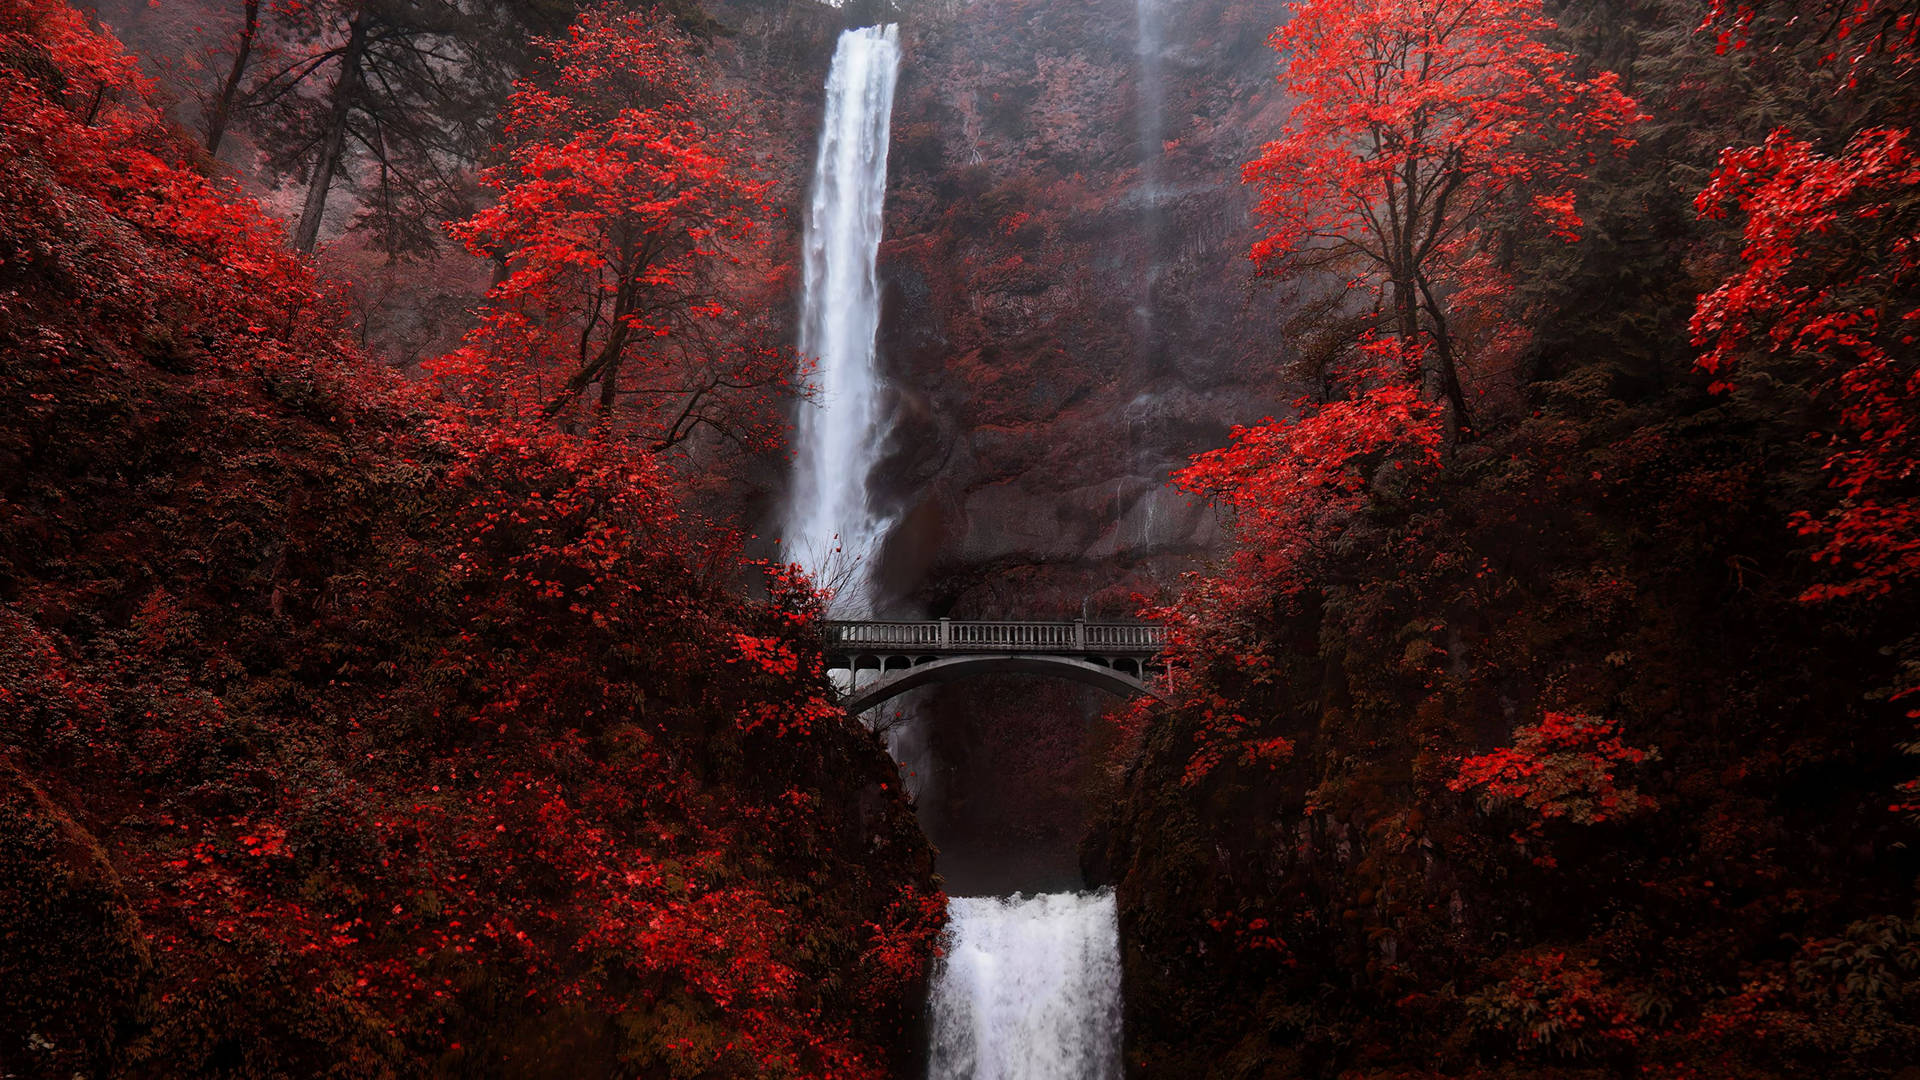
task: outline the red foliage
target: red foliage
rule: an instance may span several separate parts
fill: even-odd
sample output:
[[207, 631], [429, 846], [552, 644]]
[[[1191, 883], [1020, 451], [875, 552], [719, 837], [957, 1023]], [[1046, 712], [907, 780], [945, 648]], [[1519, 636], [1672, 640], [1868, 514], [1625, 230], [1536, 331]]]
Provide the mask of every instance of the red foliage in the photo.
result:
[[[1295, 602], [1314, 578], [1353, 517], [1381, 492], [1381, 476], [1411, 470], [1430, 472], [1440, 465], [1441, 432], [1432, 408], [1410, 387], [1391, 382], [1360, 391], [1352, 400], [1309, 406], [1294, 420], [1233, 429], [1231, 446], [1202, 453], [1173, 477], [1178, 486], [1216, 501], [1233, 512], [1234, 540], [1227, 574], [1191, 577], [1177, 605], [1149, 612], [1169, 627], [1171, 666], [1196, 670], [1212, 663], [1227, 663], [1257, 679], [1268, 664], [1260, 643], [1244, 640], [1236, 628], [1276, 602]], [[1260, 726], [1202, 683], [1173, 688], [1190, 694], [1182, 702], [1200, 718], [1194, 751], [1183, 782], [1193, 785], [1230, 756], [1249, 768], [1271, 768], [1292, 754], [1288, 739], [1260, 734]]]
[[1514, 957], [1496, 966], [1497, 981], [1469, 998], [1466, 1005], [1481, 1027], [1511, 1040], [1519, 1049], [1564, 1057], [1602, 1055], [1633, 1047], [1644, 1038], [1633, 1010], [1623, 995], [1609, 985], [1598, 965], [1591, 959], [1571, 958], [1561, 951], [1537, 950]]
[[1457, 777], [1447, 785], [1454, 791], [1474, 791], [1487, 810], [1515, 801], [1535, 814], [1531, 827], [1558, 820], [1576, 824], [1596, 824], [1658, 807], [1655, 799], [1617, 783], [1615, 773], [1621, 766], [1639, 765], [1656, 753], [1627, 746], [1619, 739], [1613, 721], [1548, 711], [1540, 724], [1516, 729], [1513, 746], [1462, 760]]
[[[187, 166], [194, 152], [146, 99], [153, 88], [108, 34], [88, 27], [79, 14], [64, 5], [14, 0], [0, 7], [0, 41], [15, 60], [0, 66], [0, 203], [14, 231], [0, 265], [10, 278], [36, 276], [75, 290], [99, 317], [128, 320], [154, 319], [169, 305], [189, 305], [219, 333], [307, 344], [309, 335], [331, 338], [331, 328], [314, 318], [318, 290], [310, 270], [279, 244], [280, 224]], [[116, 228], [165, 242], [159, 261], [130, 265], [135, 246], [111, 242]], [[9, 296], [0, 292], [0, 315], [10, 312]]]
[[792, 357], [756, 342], [741, 330], [752, 295], [765, 286], [772, 269], [757, 264], [768, 183], [747, 151], [737, 103], [710, 89], [714, 77], [668, 15], [607, 6], [584, 11], [565, 38], [541, 41], [550, 73], [518, 83], [505, 115], [509, 160], [482, 176], [500, 194], [496, 203], [452, 229], [474, 254], [498, 259], [506, 273], [488, 296], [480, 326], [463, 349], [428, 366], [467, 400], [498, 414], [561, 413], [574, 407], [591, 387], [595, 406], [655, 452], [679, 445], [702, 430], [764, 447], [775, 431], [756, 394], [784, 384]]
[[1692, 324], [1695, 343], [1705, 348], [1699, 365], [1725, 382], [1744, 355], [1774, 353], [1809, 361], [1817, 370], [1818, 392], [1832, 400], [1841, 429], [1827, 466], [1842, 503], [1830, 513], [1800, 516], [1801, 530], [1822, 541], [1815, 558], [1843, 571], [1840, 579], [1808, 589], [1805, 600], [1881, 595], [1920, 576], [1920, 479], [1913, 464], [1920, 455], [1920, 365], [1915, 345], [1920, 327], [1920, 168], [1907, 132], [1877, 129], [1859, 133], [1840, 158], [1819, 154], [1807, 143], [1778, 131], [1762, 146], [1727, 150], [1697, 205], [1705, 217], [1721, 217], [1736, 209], [1746, 216], [1741, 269], [1699, 300]]
[[[1824, 464], [1839, 503], [1825, 511], [1796, 513], [1798, 530], [1818, 542], [1813, 554], [1834, 576], [1805, 590], [1802, 601], [1865, 600], [1909, 590], [1920, 578], [1920, 340], [1920, 166], [1909, 131], [1880, 128], [1857, 133], [1838, 158], [1818, 153], [1810, 143], [1776, 130], [1762, 146], [1728, 149], [1696, 204], [1703, 218], [1745, 214], [1741, 266], [1725, 282], [1699, 298], [1692, 322], [1694, 344], [1704, 348], [1698, 366], [1716, 376], [1715, 389], [1726, 390], [1740, 364], [1764, 357], [1810, 366], [1813, 393], [1835, 413], [1831, 453]], [[1906, 782], [1895, 811], [1920, 810], [1920, 780]], [[1910, 673], [1892, 692], [1896, 699], [1920, 691]]]
[[1266, 595], [1297, 596], [1315, 568], [1314, 557], [1336, 536], [1344, 522], [1366, 503], [1376, 488], [1376, 470], [1390, 463], [1393, 470], [1436, 468], [1440, 463], [1440, 434], [1433, 410], [1409, 387], [1389, 382], [1361, 392], [1353, 399], [1316, 406], [1301, 402], [1302, 414], [1293, 420], [1234, 428], [1230, 446], [1202, 453], [1173, 477], [1179, 488], [1214, 499], [1234, 512], [1233, 573], [1209, 586], [1217, 602], [1227, 608]]
[[[617, 438], [579, 437], [504, 410], [478, 425], [355, 355], [306, 264], [282, 248], [277, 224], [192, 171], [193, 146], [168, 129], [129, 60], [67, 7], [47, 0], [0, 0], [0, 405], [0, 460], [10, 468], [0, 512], [0, 699], [7, 715], [0, 803], [43, 789], [112, 869], [112, 898], [136, 917], [144, 1005], [88, 1037], [143, 1075], [206, 1075], [218, 1053], [280, 1075], [411, 1075], [457, 1065], [463, 1044], [510, 1054], [519, 1039], [572, 1038], [646, 1075], [885, 1076], [869, 1017], [893, 1016], [931, 949], [943, 908], [904, 803], [890, 795], [869, 806], [859, 787], [887, 790], [891, 766], [828, 699], [810, 632], [819, 604], [788, 580], [771, 582], [771, 604], [740, 599], [738, 546], [725, 535], [698, 543], [656, 458]], [[41, 1053], [21, 1042], [43, 1019], [0, 1012], [0, 1055]], [[579, 265], [547, 249], [519, 270], [556, 279]], [[10, 944], [1, 983], [53, 975], [19, 968]], [[110, 1074], [104, 1057], [48, 1071]], [[613, 122], [606, 146], [641, 136]], [[882, 850], [920, 866], [894, 875]]]
[[1624, 133], [1639, 115], [1610, 72], [1580, 80], [1571, 57], [1544, 46], [1537, 35], [1553, 26], [1537, 0], [1304, 0], [1270, 41], [1287, 60], [1282, 80], [1295, 103], [1285, 131], [1244, 168], [1244, 179], [1262, 189], [1259, 209], [1269, 231], [1251, 250], [1256, 264], [1269, 271], [1324, 267], [1367, 279], [1393, 311], [1389, 324], [1407, 354], [1429, 367], [1429, 396], [1449, 399], [1455, 423], [1464, 423], [1465, 403], [1455, 364], [1469, 358], [1473, 342], [1460, 341], [1452, 292], [1486, 273], [1470, 267], [1488, 217], [1517, 192], [1554, 233], [1573, 240], [1580, 225], [1571, 190], [1601, 149], [1629, 146]]
[[1848, 87], [1855, 86], [1864, 69], [1885, 62], [1898, 74], [1920, 65], [1920, 12], [1910, 0], [1791, 0], [1785, 3], [1763, 4], [1709, 0], [1709, 9], [1699, 29], [1715, 33], [1716, 53], [1747, 48], [1757, 33], [1791, 28], [1795, 36], [1821, 47], [1820, 63], [1837, 65], [1846, 74]]

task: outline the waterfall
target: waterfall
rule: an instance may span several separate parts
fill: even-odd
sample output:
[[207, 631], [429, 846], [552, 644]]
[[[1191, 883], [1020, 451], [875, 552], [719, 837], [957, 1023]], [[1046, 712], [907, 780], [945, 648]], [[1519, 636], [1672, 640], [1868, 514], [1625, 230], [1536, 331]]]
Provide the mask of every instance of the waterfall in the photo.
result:
[[1149, 200], [1158, 200], [1159, 194], [1161, 159], [1163, 155], [1165, 88], [1161, 69], [1162, 65], [1161, 17], [1156, 0], [1135, 0], [1135, 49], [1139, 83], [1136, 121], [1142, 172], [1142, 185]]
[[[803, 233], [803, 293], [799, 341], [801, 353], [816, 364], [798, 424], [796, 474], [782, 535], [783, 553], [835, 589], [834, 615], [848, 619], [871, 616], [874, 604], [873, 559], [891, 522], [873, 507], [867, 484], [887, 434], [879, 414], [877, 253], [882, 231], [890, 118], [899, 62], [897, 29], [889, 25], [847, 31], [840, 36], [829, 74], [823, 123]], [[932, 990], [930, 1067], [933, 1080], [1112, 1080], [1119, 1076], [1120, 984], [1117, 918], [1112, 892], [956, 899], [949, 904], [949, 948]], [[896, 760], [915, 734], [911, 724], [888, 735]]]
[[[1165, 353], [1156, 316], [1163, 244], [1166, 192], [1163, 163], [1165, 137], [1165, 85], [1163, 75], [1163, 0], [1135, 0], [1136, 128], [1139, 174], [1135, 190], [1140, 268], [1133, 318], [1135, 379], [1148, 385], [1161, 371]], [[1150, 414], [1155, 403], [1151, 391], [1140, 394], [1127, 409], [1126, 473], [1151, 481], [1133, 504], [1122, 500], [1116, 508], [1115, 535], [1118, 545], [1134, 544], [1144, 552], [1155, 542], [1152, 519], [1156, 494], [1154, 482], [1165, 470], [1150, 446], [1144, 447], [1136, 437], [1135, 413]], [[1127, 519], [1143, 500], [1146, 504], [1136, 524], [1134, 537], [1125, 536]]]
[[799, 343], [801, 354], [817, 364], [810, 381], [812, 398], [799, 412], [796, 474], [782, 539], [785, 557], [809, 568], [820, 583], [836, 587], [835, 614], [847, 618], [872, 614], [871, 561], [889, 522], [874, 512], [867, 482], [886, 436], [878, 414], [879, 378], [874, 365], [880, 301], [875, 263], [882, 230], [890, 119], [899, 61], [897, 27], [887, 25], [845, 31], [838, 41], [827, 84], [825, 111], [803, 236], [803, 295]]
[[1155, 349], [1153, 342], [1155, 289], [1158, 281], [1164, 195], [1165, 89], [1162, 71], [1162, 33], [1159, 0], [1135, 0], [1135, 48], [1138, 80], [1136, 123], [1140, 169], [1137, 197], [1140, 205], [1142, 244], [1145, 259], [1137, 317], [1142, 338], [1139, 348], [1143, 357], [1152, 360]]
[[1094, 893], [951, 899], [947, 954], [934, 975], [931, 1005], [930, 1080], [1111, 1080], [1120, 1076], [1121, 986], [1117, 915], [1111, 890]]

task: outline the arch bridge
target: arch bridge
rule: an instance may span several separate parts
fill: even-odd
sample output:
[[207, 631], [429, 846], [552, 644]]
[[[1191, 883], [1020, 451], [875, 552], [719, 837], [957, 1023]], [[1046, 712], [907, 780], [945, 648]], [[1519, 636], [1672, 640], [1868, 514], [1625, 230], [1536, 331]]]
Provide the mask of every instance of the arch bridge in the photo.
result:
[[[1153, 624], [1068, 622], [964, 621], [941, 619], [922, 621], [832, 621], [827, 624], [825, 650], [828, 670], [848, 670], [851, 682], [840, 703], [855, 715], [920, 686], [986, 673], [1040, 674], [1065, 678], [1125, 696], [1158, 695], [1148, 678], [1159, 670], [1155, 660], [1165, 646], [1166, 628]], [[862, 685], [862, 672], [874, 672], [878, 677]]]

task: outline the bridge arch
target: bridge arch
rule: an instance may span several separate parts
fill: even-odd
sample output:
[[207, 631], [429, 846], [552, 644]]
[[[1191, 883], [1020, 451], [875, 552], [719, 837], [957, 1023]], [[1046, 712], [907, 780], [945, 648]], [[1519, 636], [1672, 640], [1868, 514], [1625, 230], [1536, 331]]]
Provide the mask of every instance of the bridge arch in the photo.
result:
[[1001, 653], [964, 655], [932, 660], [902, 669], [881, 667], [884, 677], [871, 684], [855, 688], [841, 699], [841, 705], [856, 716], [894, 697], [923, 686], [991, 673], [1032, 674], [1064, 678], [1123, 696], [1161, 696], [1149, 684], [1123, 670], [1085, 659], [1058, 655]]

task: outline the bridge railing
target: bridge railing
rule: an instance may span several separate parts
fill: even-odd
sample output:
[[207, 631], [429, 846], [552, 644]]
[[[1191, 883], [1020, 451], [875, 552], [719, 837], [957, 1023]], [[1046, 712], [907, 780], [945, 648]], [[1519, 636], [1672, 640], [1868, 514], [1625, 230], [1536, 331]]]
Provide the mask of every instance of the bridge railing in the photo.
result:
[[921, 645], [938, 645], [940, 641], [940, 623], [934, 622], [835, 621], [827, 624], [827, 641], [830, 646], [842, 646], [911, 647]]
[[1155, 624], [1086, 624], [1087, 644], [1091, 647], [1102, 649], [1146, 650], [1159, 651], [1165, 647], [1167, 639], [1166, 628]]
[[988, 651], [1034, 652], [1155, 653], [1165, 647], [1166, 631], [1161, 625], [1114, 623], [932, 620], [928, 621], [835, 621], [827, 624], [828, 648], [843, 650], [871, 650], [900, 649], [933, 652], [965, 652]]

